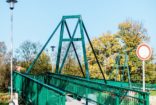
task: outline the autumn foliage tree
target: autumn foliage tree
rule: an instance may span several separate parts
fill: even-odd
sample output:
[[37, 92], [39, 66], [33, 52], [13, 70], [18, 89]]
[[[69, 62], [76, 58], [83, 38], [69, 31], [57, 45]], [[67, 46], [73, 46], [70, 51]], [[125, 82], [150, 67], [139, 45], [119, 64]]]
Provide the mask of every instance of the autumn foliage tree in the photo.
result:
[[[93, 43], [95, 52], [103, 69], [104, 72], [109, 72], [112, 68], [113, 64], [115, 63], [114, 58], [115, 60], [115, 57], [120, 50], [121, 50], [121, 46], [118, 40], [118, 39], [114, 38], [116, 37], [110, 33], [105, 33], [107, 34], [104, 34], [98, 38], [93, 39], [92, 42]], [[100, 78], [103, 76], [100, 73], [98, 66], [92, 51], [89, 45], [87, 48], [87, 55], [89, 64], [89, 68], [91, 77], [96, 78]], [[105, 74], [107, 79], [108, 77], [108, 75], [106, 75], [107, 73], [106, 74]]]
[[[99, 37], [92, 40], [96, 54], [105, 73], [106, 79], [109, 79], [110, 75], [114, 75], [109, 73], [111, 70], [112, 72], [115, 62], [115, 60], [118, 54], [121, 54], [120, 65], [124, 66], [124, 56], [127, 52], [128, 58], [128, 66], [130, 70], [131, 81], [134, 82], [141, 82], [142, 78], [142, 66], [141, 68], [142, 63], [138, 58], [136, 55], [136, 49], [139, 44], [143, 42], [149, 42], [149, 38], [147, 34], [147, 30], [145, 29], [141, 23], [134, 21], [129, 20], [119, 24], [118, 29], [118, 31], [114, 34], [107, 33], [102, 35]], [[102, 78], [99, 72], [99, 69], [91, 50], [90, 46], [88, 46], [87, 49], [87, 54], [89, 62], [89, 65], [91, 77], [98, 78]], [[154, 76], [156, 72], [155, 71], [153, 67], [154, 67], [154, 63], [151, 61], [152, 59], [148, 61], [147, 60], [146, 66], [148, 70], [146, 70], [146, 82], [151, 83], [156, 83], [156, 77]], [[128, 76], [129, 75], [125, 74], [126, 76], [125, 81], [127, 81]]]

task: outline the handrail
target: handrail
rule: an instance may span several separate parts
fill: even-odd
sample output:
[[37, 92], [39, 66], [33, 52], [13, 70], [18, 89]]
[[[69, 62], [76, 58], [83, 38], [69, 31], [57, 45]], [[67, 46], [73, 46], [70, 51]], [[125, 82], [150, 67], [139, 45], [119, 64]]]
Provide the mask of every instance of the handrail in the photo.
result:
[[43, 83], [28, 76], [19, 72], [16, 71], [12, 72], [20, 75], [21, 75], [21, 76], [26, 78], [38, 84], [38, 85], [42, 85], [44, 87], [52, 90], [62, 95], [66, 95], [66, 92], [65, 92], [53, 87]]
[[[50, 76], [53, 78], [69, 82], [69, 83], [73, 83], [73, 84], [82, 86], [88, 88], [98, 91], [104, 91], [109, 92], [113, 94], [118, 97], [118, 96], [121, 97], [127, 97], [131, 98], [136, 99], [139, 101], [143, 101], [148, 105], [149, 99], [146, 97], [149, 97], [149, 93], [147, 92], [142, 92], [128, 89], [116, 87], [115, 88], [114, 87], [115, 91], [110, 91], [112, 90], [108, 91], [108, 89], [104, 90], [106, 89], [103, 90], [102, 88], [97, 88], [93, 86], [92, 88], [92, 86], [88, 86], [88, 85], [81, 83], [83, 84], [80, 84], [74, 81], [71, 80], [73, 79], [65, 79], [57, 77], [57, 75], [53, 75], [55, 76]], [[126, 95], [127, 94], [123, 95], [122, 92], [124, 91], [128, 91], [132, 92], [130, 91], [135, 92], [140, 96], [138, 96], [134, 97], [136, 96]], [[71, 91], [65, 90], [67, 92], [71, 92], [69, 93], [75, 94]], [[56, 84], [48, 84], [55, 87], [58, 87], [54, 85]], [[115, 90], [120, 90], [118, 92]], [[105, 87], [108, 88], [110, 87]], [[86, 98], [85, 96], [84, 98]], [[91, 98], [90, 100], [92, 100]]]
[[81, 80], [84, 81], [97, 84], [102, 85], [104, 85], [111, 88], [122, 89], [130, 91], [138, 92], [143, 94], [147, 94], [148, 96], [149, 92], [143, 92], [138, 90], [127, 88], [120, 87], [114, 86], [108, 84], [100, 83], [98, 81], [98, 83], [94, 81], [89, 80], [81, 78], [77, 78], [72, 76], [68, 76], [60, 74], [50, 73], [48, 71], [48, 74], [59, 75], [66, 77], [68, 77]]

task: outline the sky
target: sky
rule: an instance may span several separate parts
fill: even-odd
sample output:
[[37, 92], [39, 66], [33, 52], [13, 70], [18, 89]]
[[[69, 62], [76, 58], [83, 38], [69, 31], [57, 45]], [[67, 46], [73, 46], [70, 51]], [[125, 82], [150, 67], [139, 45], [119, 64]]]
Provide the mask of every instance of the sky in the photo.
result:
[[[51, 34], [63, 15], [82, 15], [85, 24], [89, 34], [91, 38], [97, 37], [102, 34], [109, 31], [113, 33], [117, 32], [118, 28], [118, 24], [128, 19], [131, 19], [137, 21], [142, 22], [145, 28], [146, 28], [151, 39], [149, 44], [156, 50], [156, 12], [155, 14], [156, 8], [156, 0], [18, 0], [18, 4], [15, 4], [14, 15], [14, 47], [15, 49], [19, 47], [19, 46], [23, 41], [28, 40], [36, 42], [41, 42], [41, 44], [44, 44], [45, 42]], [[10, 15], [9, 4], [4, 0], [0, 0], [0, 41], [4, 41], [9, 49], [10, 45]]]

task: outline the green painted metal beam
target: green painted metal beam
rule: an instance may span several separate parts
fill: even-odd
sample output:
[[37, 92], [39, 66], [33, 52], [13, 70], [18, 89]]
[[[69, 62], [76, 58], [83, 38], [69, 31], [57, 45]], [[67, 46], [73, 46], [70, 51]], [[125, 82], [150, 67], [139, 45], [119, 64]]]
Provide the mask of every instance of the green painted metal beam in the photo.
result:
[[59, 44], [57, 57], [56, 66], [56, 73], [60, 73], [59, 72], [60, 66], [59, 68], [61, 54], [62, 44], [63, 35], [64, 31], [64, 20], [62, 20], [61, 27], [60, 35]]
[[98, 59], [93, 47], [93, 46], [90, 39], [87, 31], [85, 26], [83, 22], [82, 21], [82, 26], [86, 35], [92, 50], [95, 57], [97, 63], [100, 71], [104, 80], [105, 83], [107, 83], [104, 73]]
[[85, 66], [84, 64], [86, 73], [86, 78], [89, 79], [90, 77], [88, 63], [88, 61], [86, 53], [85, 42], [84, 36], [83, 23], [82, 25], [83, 21], [81, 17], [79, 22], [80, 26], [80, 31], [82, 40], [82, 44], [83, 56], [84, 62]]
[[66, 92], [63, 91], [55, 87], [45, 84], [43, 80], [44, 79], [43, 77], [45, 76], [40, 76], [41, 79], [37, 78], [40, 80], [38, 80], [34, 78], [36, 76], [31, 77], [30, 75], [24, 74], [14, 71], [13, 74], [13, 79], [14, 85], [13, 87], [15, 92], [17, 92], [20, 98], [21, 99], [26, 102], [25, 103], [25, 104], [30, 105], [48, 105], [46, 104], [51, 105], [65, 105], [66, 97]]
[[[101, 98], [104, 100], [100, 102], [101, 105], [105, 105], [104, 102], [109, 98], [109, 100], [114, 98], [115, 96], [117, 100], [118, 97], [117, 103], [120, 103], [122, 105], [128, 105], [124, 102], [132, 103], [130, 102], [136, 103], [132, 105], [138, 105], [138, 103], [143, 103], [148, 102], [149, 98], [148, 100], [149, 93], [148, 92], [144, 92], [134, 89], [127, 88], [123, 87], [119, 87], [106, 84], [102, 83], [98, 83], [94, 81], [85, 79], [86, 78], [81, 78], [70, 76], [55, 74], [51, 74], [51, 73], [46, 76], [50, 78], [51, 78], [49, 83], [50, 83], [49, 85], [55, 86], [68, 92], [77, 94], [79, 96], [87, 98], [90, 98], [90, 100], [94, 100], [94, 98], [89, 97], [85, 96], [86, 92], [87, 91], [88, 91], [88, 95], [91, 94], [99, 94], [99, 96], [102, 92], [104, 94], [106, 93], [110, 95], [110, 97], [107, 97], [108, 96]], [[132, 95], [130, 94], [131, 92], [135, 94], [136, 95]], [[120, 105], [118, 104], [112, 104], [115, 105]], [[114, 100], [115, 103], [117, 101], [115, 100]], [[107, 105], [109, 103], [108, 101]], [[140, 95], [141, 97], [138, 96]], [[82, 89], [83, 87], [83, 91]], [[57, 81], [59, 82], [56, 82]], [[98, 103], [99, 105], [99, 102]]]
[[81, 41], [83, 39], [79, 38], [75, 38], [71, 39], [67, 38], [65, 38], [61, 41], [72, 41], [70, 42], [77, 41]]
[[62, 19], [74, 19], [75, 18], [80, 19], [81, 17], [81, 15], [72, 15], [68, 16], [63, 16]]
[[[16, 71], [14, 71], [14, 75], [18, 75], [28, 79], [31, 81], [32, 81], [38, 84], [38, 85], [42, 85], [42, 86], [52, 90], [60, 94], [65, 95], [67, 94], [65, 92], [53, 87], [43, 83], [44, 82], [41, 82], [36, 79], [32, 78], [28, 75], [26, 75]], [[16, 79], [16, 78], [15, 77], [15, 79]], [[17, 79], [17, 81], [18, 81], [18, 80]]]

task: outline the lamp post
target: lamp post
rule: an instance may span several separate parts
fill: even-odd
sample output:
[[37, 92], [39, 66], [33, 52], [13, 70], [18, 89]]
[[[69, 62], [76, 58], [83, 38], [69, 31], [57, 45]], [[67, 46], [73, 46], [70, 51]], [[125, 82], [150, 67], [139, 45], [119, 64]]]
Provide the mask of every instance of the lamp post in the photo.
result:
[[[53, 65], [52, 61], [53, 63], [52, 59], [53, 60], [51, 56], [51, 63], [52, 67], [51, 65], [52, 69], [52, 73], [53, 71]], [[50, 46], [52, 50], [52, 52], [54, 52], [55, 46]]]
[[11, 40], [11, 51], [10, 64], [10, 70], [11, 74], [10, 72], [11, 80], [10, 79], [11, 83], [10, 81], [11, 85], [10, 83], [11, 86], [11, 99], [9, 105], [15, 105], [15, 103], [13, 101], [13, 81], [12, 77], [13, 67], [13, 14], [14, 4], [17, 3], [17, 0], [7, 0], [6, 2], [10, 4], [10, 11], [11, 9], [10, 13], [11, 27], [11, 31], [10, 35], [11, 39], [10, 42]]
[[52, 50], [53, 52], [55, 48], [55, 46], [50, 46]]
[[7, 0], [6, 2], [10, 4], [10, 10], [13, 10], [14, 8], [14, 4], [17, 3], [17, 0]]

